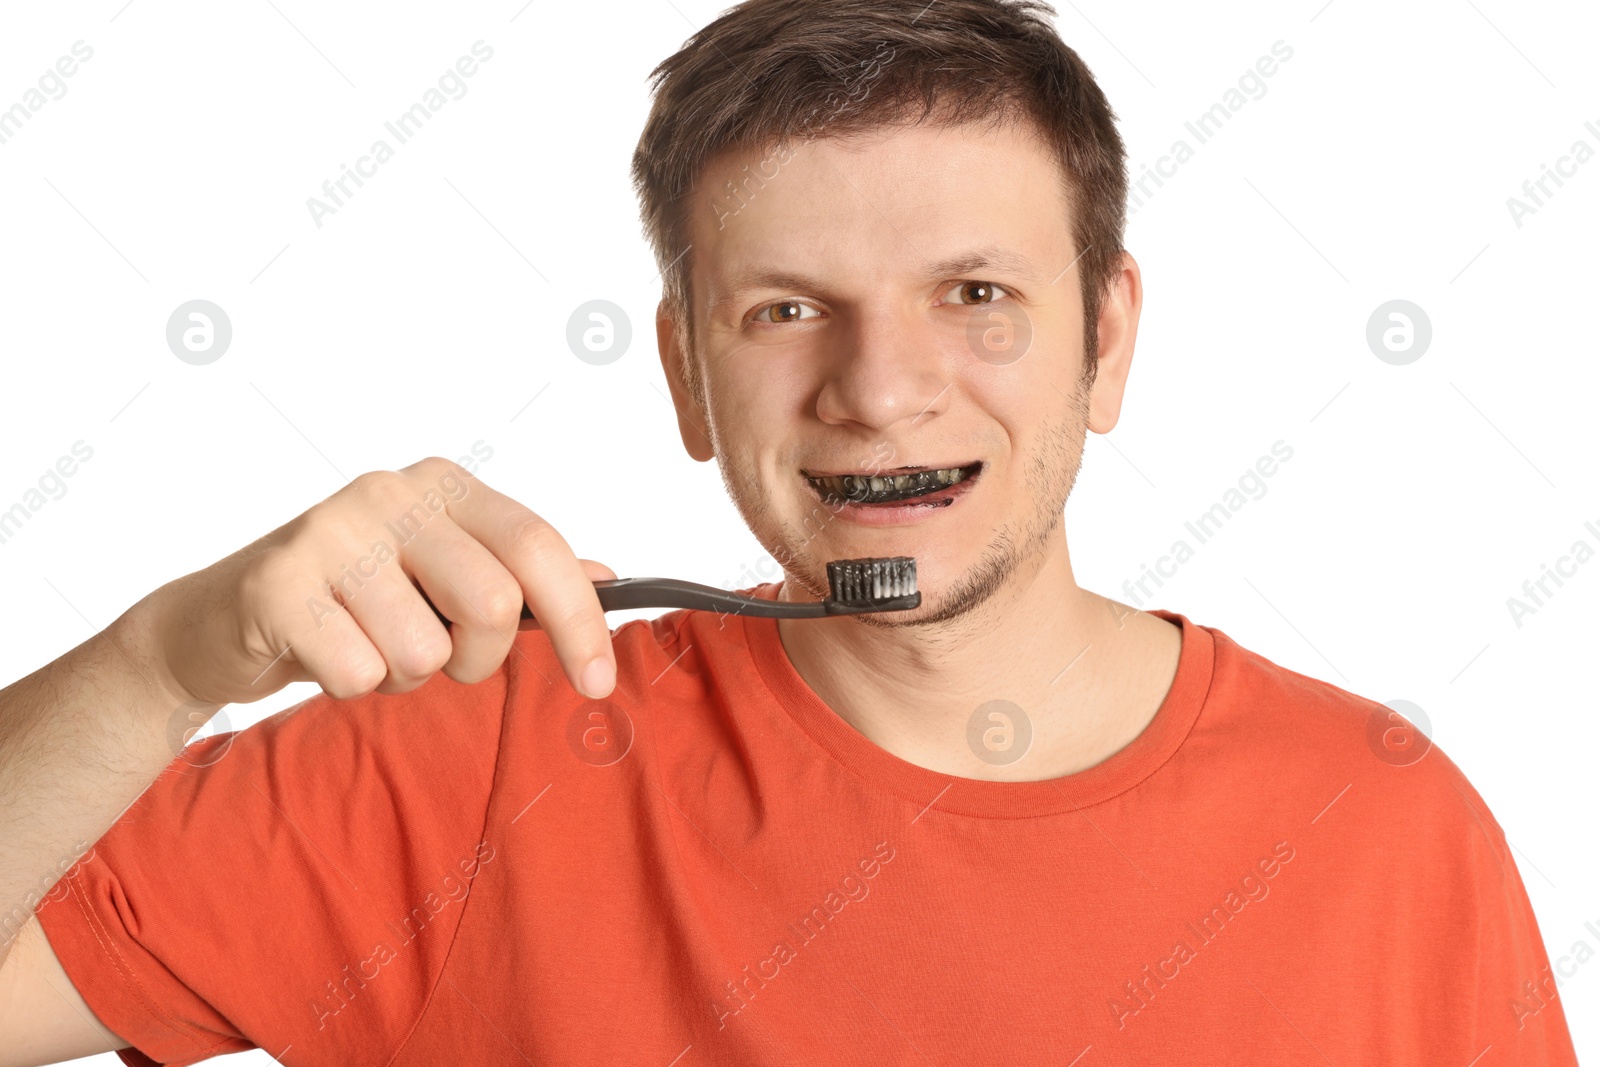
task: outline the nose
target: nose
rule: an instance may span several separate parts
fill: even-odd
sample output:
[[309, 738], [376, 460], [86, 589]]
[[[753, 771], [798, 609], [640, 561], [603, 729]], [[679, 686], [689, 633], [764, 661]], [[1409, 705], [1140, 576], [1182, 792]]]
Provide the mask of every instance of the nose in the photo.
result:
[[855, 425], [879, 433], [927, 423], [948, 408], [956, 376], [954, 364], [945, 354], [944, 346], [932, 323], [919, 316], [913, 309], [859, 308], [836, 334], [838, 345], [816, 399], [817, 417], [831, 425]]

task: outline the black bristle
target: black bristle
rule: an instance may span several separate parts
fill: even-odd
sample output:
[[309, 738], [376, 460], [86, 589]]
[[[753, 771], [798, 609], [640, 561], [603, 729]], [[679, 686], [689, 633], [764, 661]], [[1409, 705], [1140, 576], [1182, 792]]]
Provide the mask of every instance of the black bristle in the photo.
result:
[[860, 606], [915, 595], [917, 591], [915, 560], [911, 556], [830, 561], [827, 566], [832, 601], [845, 605]]

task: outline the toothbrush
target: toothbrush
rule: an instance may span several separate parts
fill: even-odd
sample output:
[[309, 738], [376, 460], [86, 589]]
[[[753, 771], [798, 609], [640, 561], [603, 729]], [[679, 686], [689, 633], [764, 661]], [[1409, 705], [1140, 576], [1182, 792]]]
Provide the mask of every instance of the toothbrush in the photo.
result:
[[[785, 602], [759, 598], [686, 581], [667, 578], [628, 578], [593, 582], [603, 611], [643, 608], [684, 608], [756, 617], [797, 619], [906, 610], [918, 607], [922, 599], [917, 589], [915, 560], [911, 556], [830, 561], [827, 565], [830, 593], [827, 599], [814, 602]], [[523, 623], [536, 618], [525, 603], [520, 617]], [[428, 600], [435, 613], [448, 628], [450, 621]]]
[[[916, 564], [911, 556], [830, 561], [827, 568], [831, 595], [820, 602], [783, 602], [754, 597], [682, 580], [663, 578], [632, 578], [594, 581], [603, 611], [639, 608], [684, 608], [770, 618], [817, 618], [829, 616], [907, 610], [919, 606], [921, 598], [916, 586]], [[522, 620], [534, 619], [531, 610], [524, 604]]]

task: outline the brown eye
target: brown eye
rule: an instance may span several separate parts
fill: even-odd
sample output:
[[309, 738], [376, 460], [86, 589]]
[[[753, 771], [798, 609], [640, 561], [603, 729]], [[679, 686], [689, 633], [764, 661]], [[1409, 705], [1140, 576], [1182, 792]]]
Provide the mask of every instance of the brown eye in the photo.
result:
[[[797, 321], [807, 317], [812, 317], [816, 314], [815, 310], [795, 300], [786, 300], [765, 307], [754, 317], [759, 320], [779, 323]], [[807, 311], [812, 312], [812, 316], [805, 315]]]
[[965, 281], [955, 286], [945, 298], [950, 301], [951, 294], [958, 294], [953, 302], [967, 304], [974, 304], [992, 302], [999, 297], [1006, 295], [1005, 290], [986, 281]]

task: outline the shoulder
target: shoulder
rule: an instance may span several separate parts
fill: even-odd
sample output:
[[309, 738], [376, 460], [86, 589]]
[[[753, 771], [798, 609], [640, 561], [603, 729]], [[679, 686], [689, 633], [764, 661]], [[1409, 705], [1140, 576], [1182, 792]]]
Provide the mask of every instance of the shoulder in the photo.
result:
[[[668, 665], [682, 665], [714, 644], [726, 643], [728, 638], [718, 631], [716, 614], [710, 614], [712, 634], [703, 634], [704, 622], [694, 616], [706, 615], [682, 608], [653, 618], [632, 619], [611, 629], [611, 639], [618, 670], [617, 690], [620, 697], [646, 690]], [[562, 670], [548, 635], [538, 628], [519, 632], [508, 664], [510, 680], [514, 691], [532, 674], [541, 686], [552, 681], [564, 684]], [[729, 619], [723, 629], [730, 634], [735, 631], [737, 620]]]
[[1505, 853], [1505, 835], [1485, 801], [1459, 767], [1430, 736], [1431, 727], [1417, 711], [1399, 700], [1385, 703], [1288, 668], [1240, 645], [1222, 632], [1208, 627], [1215, 643], [1214, 676], [1195, 740], [1231, 761], [1247, 761], [1256, 777], [1280, 784], [1279, 800], [1304, 808], [1309, 819], [1332, 820], [1341, 807], [1360, 818], [1363, 833], [1429, 834], [1439, 846]]
[[679, 733], [711, 715], [720, 690], [745, 688], [728, 677], [728, 671], [739, 671], [745, 644], [742, 620], [681, 608], [656, 617], [626, 621], [610, 632], [617, 670], [615, 687], [607, 697], [595, 702], [579, 694], [568, 681], [547, 634], [538, 629], [519, 632], [509, 664], [508, 710], [513, 722], [522, 714], [561, 728], [563, 723], [581, 732], [596, 713], [641, 725], [658, 719]]
[[1484, 798], [1439, 744], [1389, 705], [1276, 664], [1213, 630], [1216, 652], [1212, 691], [1193, 732], [1194, 756], [1176, 781], [1197, 795], [1185, 798], [1206, 842], [1234, 838], [1242, 856], [1275, 840], [1294, 873], [1274, 880], [1285, 906], [1272, 913], [1284, 935], [1295, 938], [1299, 958], [1316, 960], [1327, 988], [1354, 979], [1347, 1001], [1376, 991], [1384, 1009], [1429, 1021], [1427, 1029], [1391, 1034], [1398, 1062], [1418, 1062], [1417, 1050], [1440, 1051], [1448, 1041], [1462, 1064], [1487, 1043], [1515, 1048], [1519, 1062], [1573, 1063], [1558, 1013], [1545, 1013], [1542, 1037], [1530, 1039], [1524, 1021], [1545, 1005], [1533, 989], [1552, 981], [1537, 922], [1511, 844]]
[[[729, 667], [749, 659], [742, 617], [680, 608], [649, 619], [632, 619], [611, 630], [611, 646], [616, 657], [618, 684], [611, 700], [646, 703], [670, 693], [679, 702], [705, 690], [717, 663]], [[532, 672], [541, 689], [551, 680], [567, 687], [548, 635], [540, 630], [525, 630], [517, 635], [517, 648], [510, 664], [514, 702], [518, 687]], [[690, 681], [689, 692], [681, 685], [666, 686], [668, 680], [678, 683]]]

